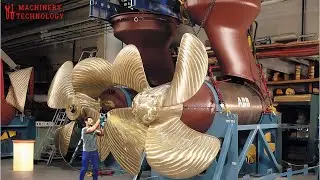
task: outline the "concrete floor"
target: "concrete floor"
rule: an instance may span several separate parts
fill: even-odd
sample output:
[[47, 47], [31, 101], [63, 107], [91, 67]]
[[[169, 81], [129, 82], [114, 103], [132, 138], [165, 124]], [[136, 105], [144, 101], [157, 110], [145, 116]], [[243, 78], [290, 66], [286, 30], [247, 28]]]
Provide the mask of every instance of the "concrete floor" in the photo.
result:
[[[2, 159], [1, 162], [1, 177], [0, 179], [5, 180], [66, 180], [66, 179], [70, 180], [74, 180], [79, 178], [79, 171], [72, 170], [66, 166], [61, 164], [53, 164], [53, 166], [48, 167], [43, 163], [39, 163], [34, 166], [34, 172], [13, 172], [12, 169], [12, 159]], [[105, 176], [99, 177], [99, 180], [132, 180], [132, 176], [131, 176], [127, 174], [123, 174], [125, 175], [117, 176]], [[291, 179], [293, 180], [314, 180], [318, 179], [316, 177], [311, 175], [311, 176], [304, 177], [306, 176], [295, 176]], [[93, 177], [87, 177], [84, 179], [89, 180], [93, 179], [91, 178]], [[285, 178], [280, 178], [283, 179], [287, 179]], [[153, 179], [155, 180], [155, 178], [151, 178]], [[141, 178], [144, 179], [146, 178]]]
[[[40, 162], [34, 166], [34, 171], [32, 172], [13, 172], [12, 169], [12, 159], [2, 159], [1, 162], [1, 179], [4, 180], [74, 180], [79, 179], [79, 171], [73, 170], [67, 167], [60, 164], [53, 164], [52, 166], [48, 167], [44, 163]], [[127, 174], [125, 174], [121, 176], [107, 176], [99, 177], [99, 180], [132, 180], [131, 176]], [[86, 177], [85, 180], [90, 180], [93, 178], [91, 177]]]

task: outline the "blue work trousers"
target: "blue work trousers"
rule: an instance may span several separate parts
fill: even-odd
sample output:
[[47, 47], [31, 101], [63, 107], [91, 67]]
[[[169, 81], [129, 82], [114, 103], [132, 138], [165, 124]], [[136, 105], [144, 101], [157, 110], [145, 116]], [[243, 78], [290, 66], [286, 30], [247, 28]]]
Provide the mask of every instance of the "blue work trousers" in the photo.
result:
[[83, 151], [82, 156], [82, 167], [80, 173], [80, 180], [84, 180], [85, 175], [87, 170], [88, 170], [89, 160], [90, 160], [93, 166], [92, 175], [93, 173], [93, 180], [98, 180], [98, 172], [99, 160], [99, 156], [97, 151]]

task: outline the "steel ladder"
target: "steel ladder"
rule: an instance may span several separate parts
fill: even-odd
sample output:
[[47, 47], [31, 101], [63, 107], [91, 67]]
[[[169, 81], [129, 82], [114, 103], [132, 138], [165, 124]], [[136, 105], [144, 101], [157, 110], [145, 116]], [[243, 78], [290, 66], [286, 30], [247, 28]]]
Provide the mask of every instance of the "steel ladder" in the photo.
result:
[[46, 137], [42, 140], [40, 145], [37, 151], [40, 155], [40, 160], [42, 160], [46, 162], [47, 166], [50, 166], [52, 162], [52, 160], [61, 159], [63, 158], [60, 153], [58, 148], [57, 150], [54, 139], [55, 138], [56, 130], [66, 124], [67, 124], [68, 120], [65, 110], [61, 109], [57, 109], [54, 116], [52, 120], [52, 123], [48, 130], [47, 129]]

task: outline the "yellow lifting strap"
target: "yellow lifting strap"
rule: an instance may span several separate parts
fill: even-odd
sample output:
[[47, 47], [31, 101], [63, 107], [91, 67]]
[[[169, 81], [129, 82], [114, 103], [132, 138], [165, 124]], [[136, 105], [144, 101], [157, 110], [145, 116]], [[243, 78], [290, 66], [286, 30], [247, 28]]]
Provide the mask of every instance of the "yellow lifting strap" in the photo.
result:
[[251, 49], [252, 49], [252, 42], [251, 37], [252, 36], [248, 35], [248, 43]]
[[272, 105], [268, 107], [267, 110], [275, 114], [276, 112], [277, 114], [277, 109]]

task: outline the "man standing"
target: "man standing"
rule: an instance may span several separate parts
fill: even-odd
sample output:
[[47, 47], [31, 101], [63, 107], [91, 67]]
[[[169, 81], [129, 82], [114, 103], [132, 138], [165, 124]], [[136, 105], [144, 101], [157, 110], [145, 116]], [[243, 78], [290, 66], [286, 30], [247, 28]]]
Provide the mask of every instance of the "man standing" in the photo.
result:
[[80, 174], [80, 180], [84, 180], [84, 177], [88, 168], [89, 161], [90, 159], [93, 166], [93, 180], [98, 180], [98, 173], [99, 159], [99, 155], [97, 150], [96, 135], [101, 136], [103, 135], [102, 130], [97, 130], [100, 126], [100, 120], [97, 120], [96, 124], [91, 117], [87, 117], [86, 116], [85, 121], [86, 126], [82, 129], [81, 136], [82, 141], [83, 139], [83, 145], [82, 162], [82, 166]]

